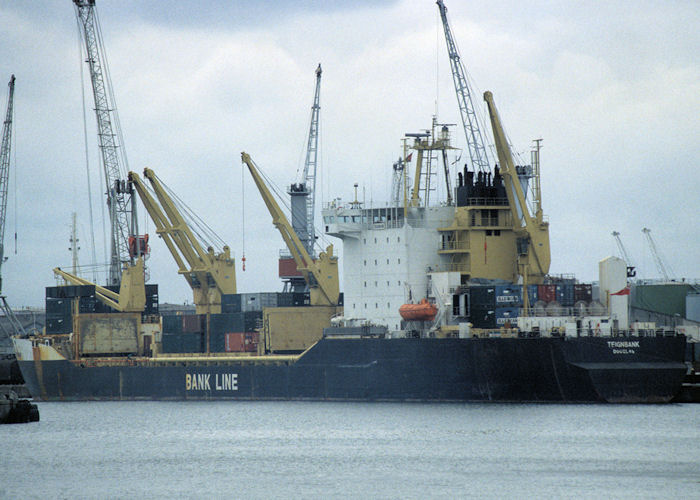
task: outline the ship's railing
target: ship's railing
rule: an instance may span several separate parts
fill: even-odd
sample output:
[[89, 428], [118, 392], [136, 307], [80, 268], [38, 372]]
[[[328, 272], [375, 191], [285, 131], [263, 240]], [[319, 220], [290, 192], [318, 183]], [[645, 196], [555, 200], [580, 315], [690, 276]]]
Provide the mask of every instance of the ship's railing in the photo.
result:
[[[579, 329], [573, 335], [563, 330], [554, 329], [550, 330], [542, 330], [534, 329], [531, 331], [523, 331], [516, 328], [502, 328], [480, 329], [476, 328], [471, 330], [470, 336], [472, 338], [514, 337], [525, 338], [558, 337], [564, 338], [569, 337], [588, 337], [611, 338], [621, 339], [645, 337], [674, 337], [683, 335], [683, 334], [667, 328], [660, 328], [652, 330], [614, 330], [606, 332], [598, 332], [586, 329]], [[625, 344], [621, 344], [619, 348], [626, 348]]]
[[470, 197], [467, 201], [467, 206], [507, 206], [508, 202], [507, 198], [498, 198], [476, 197]]
[[438, 250], [469, 250], [470, 247], [468, 239], [467, 241], [451, 240], [453, 241], [441, 241], [438, 246]]
[[484, 216], [483, 214], [479, 217], [473, 217], [469, 224], [472, 227], [481, 227], [504, 228], [513, 228], [513, 218], [511, 213], [500, 213], [502, 214], [492, 217]]
[[595, 314], [587, 307], [576, 307], [558, 306], [551, 304], [544, 307], [531, 307], [526, 310], [524, 308], [520, 308], [520, 316], [525, 317], [564, 317], [577, 318], [595, 315], [596, 316], [608, 315], [607, 310], [600, 311], [602, 314]]
[[440, 271], [457, 272], [466, 273], [470, 271], [470, 266], [465, 263], [449, 263], [444, 265], [440, 266], [440, 269], [434, 268], [428, 268], [428, 272], [436, 271]]

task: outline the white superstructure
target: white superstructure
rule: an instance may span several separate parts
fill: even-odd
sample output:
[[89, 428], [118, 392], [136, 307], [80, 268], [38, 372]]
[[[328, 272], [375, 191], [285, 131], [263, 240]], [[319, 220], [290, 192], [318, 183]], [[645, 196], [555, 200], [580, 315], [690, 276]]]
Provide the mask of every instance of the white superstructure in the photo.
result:
[[399, 330], [401, 320], [399, 309], [403, 303], [416, 302], [429, 295], [428, 272], [449, 271], [449, 261], [448, 256], [437, 254], [442, 242], [438, 228], [451, 226], [455, 211], [453, 206], [409, 207], [404, 211], [403, 207], [362, 208], [358, 202], [346, 204], [336, 201], [323, 208], [324, 229], [327, 234], [343, 240], [343, 263], [344, 313], [347, 319], [356, 319], [387, 326], [391, 330]]

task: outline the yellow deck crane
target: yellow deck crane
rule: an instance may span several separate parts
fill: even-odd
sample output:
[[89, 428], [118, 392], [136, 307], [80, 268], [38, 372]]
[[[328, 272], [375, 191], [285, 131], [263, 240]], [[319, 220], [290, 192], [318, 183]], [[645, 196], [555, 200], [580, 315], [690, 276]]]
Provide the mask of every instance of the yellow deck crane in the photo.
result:
[[274, 225], [280, 232], [299, 270], [308, 284], [310, 293], [310, 306], [338, 306], [339, 296], [338, 258], [333, 255], [333, 245], [329, 245], [325, 252], [321, 252], [316, 260], [312, 259], [290, 223], [271, 193], [250, 156], [246, 152], [241, 153], [242, 160], [247, 166], [262, 197], [272, 217]]
[[178, 273], [183, 275], [192, 289], [197, 314], [221, 314], [221, 295], [236, 293], [235, 261], [231, 256], [229, 247], [224, 244], [221, 252], [216, 253], [213, 247], [200, 240], [187, 222], [162, 183], [151, 169], [145, 168], [144, 177], [148, 179], [157, 198], [157, 201], [137, 173], [129, 172], [128, 179], [137, 192], [156, 227], [156, 231], [166, 244], [178, 266]]
[[119, 293], [113, 291], [95, 284], [87, 280], [66, 272], [58, 268], [54, 268], [53, 272], [58, 276], [62, 277], [65, 281], [77, 285], [95, 285], [95, 297], [103, 303], [112, 308], [120, 312], [143, 312], [146, 304], [144, 268], [143, 258], [139, 258], [134, 261], [134, 264], [128, 265], [123, 270], [120, 281], [120, 289]]
[[[498, 159], [501, 166], [500, 172], [504, 180], [509, 205], [512, 211], [518, 258], [519, 271], [523, 278], [523, 286], [525, 290], [530, 279], [539, 284], [550, 269], [550, 260], [549, 223], [544, 218], [539, 193], [535, 200], [534, 215], [531, 215], [526, 200], [500, 118], [491, 92], [487, 91], [484, 95], [484, 99], [487, 103]], [[523, 308], [527, 309], [529, 304], [525, 303]], [[526, 302], [528, 294], [523, 294]]]

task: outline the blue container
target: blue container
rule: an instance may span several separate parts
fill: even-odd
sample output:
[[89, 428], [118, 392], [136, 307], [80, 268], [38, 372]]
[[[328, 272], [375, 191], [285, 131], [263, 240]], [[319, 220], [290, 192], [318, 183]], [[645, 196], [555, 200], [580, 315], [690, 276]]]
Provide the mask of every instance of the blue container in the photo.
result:
[[245, 317], [246, 313], [239, 312], [237, 313], [230, 313], [214, 314], [210, 315], [210, 333], [220, 334], [244, 332], [245, 326]]
[[519, 285], [497, 285], [495, 288], [495, 303], [496, 307], [514, 307], [522, 305], [522, 287]]
[[244, 324], [245, 332], [251, 332], [255, 330], [262, 322], [262, 311], [248, 311], [244, 313]]
[[226, 333], [222, 332], [215, 332], [211, 331], [209, 338], [209, 352], [225, 352], [225, 343]]
[[72, 304], [70, 299], [52, 298], [47, 298], [45, 302], [45, 307], [46, 317], [52, 319], [57, 319], [70, 318], [72, 313]]
[[564, 307], [572, 307], [575, 302], [575, 291], [573, 283], [557, 284], [556, 287], [556, 300]]
[[183, 332], [183, 323], [181, 315], [166, 315], [162, 317], [163, 334], [179, 334]]
[[223, 313], [237, 313], [241, 312], [241, 294], [223, 294], [221, 300]]
[[472, 307], [470, 313], [469, 320], [472, 324], [474, 328], [478, 328], [487, 329], [496, 327], [496, 317], [494, 308], [484, 307]]
[[181, 338], [182, 352], [191, 353], [195, 353], [202, 352], [204, 334], [198, 332], [196, 333], [184, 333], [180, 335]]
[[49, 319], [47, 317], [46, 324], [46, 334], [64, 334], [72, 332], [72, 322], [71, 318]]
[[277, 307], [292, 307], [294, 304], [294, 298], [293, 293], [289, 292], [281, 292], [277, 294]]
[[163, 353], [182, 353], [182, 334], [168, 334], [164, 333], [162, 336], [161, 348]]
[[469, 288], [470, 304], [472, 308], [494, 308], [496, 304], [496, 294], [495, 287], [491, 286], [471, 286]]
[[527, 285], [528, 299], [530, 306], [531, 306], [536, 302], [539, 300], [538, 289], [538, 285]]
[[506, 323], [510, 323], [511, 327], [517, 326], [517, 319], [519, 315], [520, 309], [518, 308], [497, 308], [495, 312], [496, 320], [496, 325], [500, 327], [505, 325]]

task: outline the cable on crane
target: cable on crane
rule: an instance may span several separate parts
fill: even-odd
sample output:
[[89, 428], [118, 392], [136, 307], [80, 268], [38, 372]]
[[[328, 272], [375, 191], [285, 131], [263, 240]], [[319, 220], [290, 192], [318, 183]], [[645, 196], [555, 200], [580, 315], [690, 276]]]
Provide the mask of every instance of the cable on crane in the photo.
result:
[[246, 269], [245, 266], [246, 259], [245, 254], [245, 197], [244, 199], [245, 191], [245, 164], [241, 161], [241, 200], [242, 210], [241, 208], [242, 216], [242, 232], [241, 230], [242, 238], [242, 270], [244, 273]]

